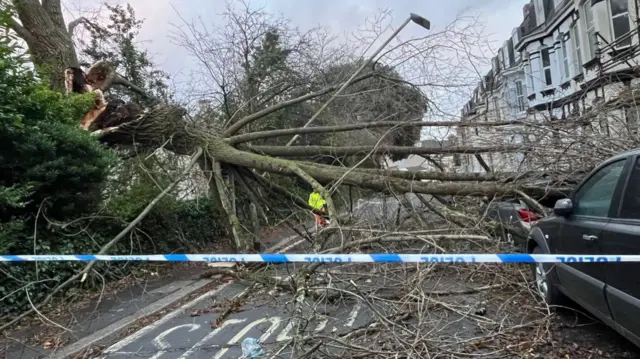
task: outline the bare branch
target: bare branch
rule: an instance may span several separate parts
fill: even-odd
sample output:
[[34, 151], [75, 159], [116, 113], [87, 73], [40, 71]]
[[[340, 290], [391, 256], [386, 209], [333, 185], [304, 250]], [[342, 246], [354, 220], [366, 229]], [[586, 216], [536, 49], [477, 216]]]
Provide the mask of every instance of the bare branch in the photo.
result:
[[512, 152], [524, 150], [522, 146], [469, 147], [452, 147], [438, 148], [416, 147], [386, 146], [375, 147], [369, 146], [336, 147], [330, 146], [294, 146], [290, 147], [280, 146], [247, 146], [253, 151], [271, 156], [288, 157], [321, 156], [342, 156], [362, 154], [375, 154], [418, 155], [449, 154], [471, 154], [495, 152]]
[[75, 28], [79, 25], [83, 23], [88, 23], [88, 20], [84, 17], [80, 17], [76, 19], [71, 21], [70, 21], [67, 27], [67, 32], [71, 35], [73, 35]]
[[[226, 129], [223, 134], [225, 136], [232, 136], [245, 126], [257, 120], [270, 114], [286, 108], [329, 93], [338, 89], [343, 84], [337, 84], [339, 85], [330, 86], [322, 90], [310, 93], [290, 100], [284, 101], [241, 119], [237, 122]], [[375, 72], [370, 72], [357, 78], [352, 81], [353, 84], [371, 77], [375, 75]]]
[[261, 139], [300, 134], [329, 133], [349, 131], [363, 129], [383, 127], [405, 128], [406, 127], [452, 127], [456, 126], [463, 127], [494, 127], [514, 125], [523, 123], [520, 121], [490, 122], [477, 123], [442, 121], [422, 121], [417, 119], [410, 121], [405, 121], [401, 122], [395, 121], [385, 121], [377, 122], [359, 123], [336, 126], [326, 126], [299, 128], [283, 129], [267, 131], [254, 132], [230, 137], [228, 140], [230, 144], [237, 144]]

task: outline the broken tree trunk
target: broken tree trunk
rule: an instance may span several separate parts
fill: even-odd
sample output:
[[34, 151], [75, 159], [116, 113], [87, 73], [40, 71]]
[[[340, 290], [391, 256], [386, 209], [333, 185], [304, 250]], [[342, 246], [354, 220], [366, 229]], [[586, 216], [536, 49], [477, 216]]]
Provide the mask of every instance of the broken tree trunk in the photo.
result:
[[39, 0], [12, 0], [14, 6], [21, 24], [14, 20], [10, 20], [9, 26], [27, 43], [32, 60], [40, 75], [49, 79], [52, 88], [62, 91], [64, 87], [64, 69], [68, 67], [78, 67], [78, 60], [75, 48], [70, 32], [74, 28], [66, 26], [63, 19], [60, 1], [45, 1], [41, 4]]

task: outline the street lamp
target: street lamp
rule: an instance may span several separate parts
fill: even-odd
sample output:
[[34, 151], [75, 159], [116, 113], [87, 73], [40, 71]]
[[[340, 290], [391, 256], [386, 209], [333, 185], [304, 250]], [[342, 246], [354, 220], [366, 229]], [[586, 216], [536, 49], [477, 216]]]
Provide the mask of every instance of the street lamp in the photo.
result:
[[[308, 121], [302, 128], [308, 127], [319, 115], [336, 97], [342, 93], [342, 92], [374, 59], [411, 21], [427, 30], [430, 30], [430, 21], [419, 15], [410, 12], [410, 16], [403, 22], [403, 24], [399, 27], [394, 32], [356, 71], [332, 96]], [[290, 146], [299, 136], [297, 133], [285, 146]]]

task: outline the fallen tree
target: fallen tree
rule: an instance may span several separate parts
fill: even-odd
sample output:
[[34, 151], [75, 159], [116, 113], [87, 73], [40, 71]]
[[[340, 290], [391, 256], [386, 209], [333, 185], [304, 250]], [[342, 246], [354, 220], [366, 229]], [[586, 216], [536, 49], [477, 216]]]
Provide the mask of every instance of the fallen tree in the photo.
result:
[[[274, 101], [275, 95], [261, 94], [260, 85], [277, 80], [258, 68], [258, 63], [245, 62], [243, 69], [248, 77], [237, 85], [240, 89], [250, 88], [238, 98], [252, 105], [254, 96], [266, 96], [262, 106], [239, 106], [235, 112], [228, 112], [224, 121], [192, 120], [186, 109], [178, 105], [161, 103], [145, 109], [137, 104], [127, 103], [112, 97], [104, 99], [102, 93], [117, 85], [126, 86], [139, 93], [145, 92], [121, 77], [106, 62], [97, 62], [80, 80], [91, 86], [80, 85], [81, 92], [88, 90], [96, 91], [96, 105], [83, 119], [86, 128], [102, 142], [114, 148], [149, 152], [160, 148], [182, 155], [190, 155], [201, 150], [200, 167], [209, 179], [210, 193], [226, 212], [238, 250], [246, 252], [252, 248], [250, 237], [242, 227], [229, 205], [235, 201], [224, 188], [223, 178], [230, 176], [246, 190], [264, 187], [268, 174], [295, 177], [322, 193], [327, 199], [338, 184], [394, 193], [417, 193], [441, 196], [462, 196], [485, 197], [530, 195], [539, 198], [551, 193], [565, 193], [551, 188], [523, 185], [523, 176], [497, 173], [475, 174], [459, 173], [403, 173], [341, 164], [346, 156], [355, 156], [361, 162], [370, 157], [379, 166], [384, 156], [401, 158], [411, 155], [423, 155], [429, 159], [431, 155], [472, 154], [478, 156], [485, 153], [530, 151], [534, 146], [503, 146], [438, 148], [386, 145], [384, 139], [410, 128], [438, 127], [447, 123], [442, 121], [424, 122], [405, 116], [403, 121], [385, 121], [390, 117], [397, 117], [397, 113], [388, 115], [381, 121], [372, 120], [344, 125], [262, 130], [259, 123], [289, 108], [323, 99], [343, 86], [344, 82], [333, 83], [290, 97], [283, 101]], [[14, 1], [20, 23], [9, 23], [10, 28], [25, 40], [34, 55], [33, 60], [37, 66], [48, 64], [48, 69], [57, 71], [51, 79], [54, 89], [64, 69], [78, 68], [76, 57], [69, 49], [73, 44], [66, 43], [58, 47], [66, 53], [43, 55], [46, 51], [40, 48], [44, 43], [54, 41], [51, 36], [68, 30], [57, 16], [59, 4], [40, 5], [36, 0]], [[349, 146], [264, 146], [253, 142], [277, 137], [368, 130], [380, 127], [386, 131], [371, 145]], [[364, 74], [352, 80], [349, 85], [369, 84], [364, 89], [370, 93], [371, 80], [383, 81], [385, 86], [403, 88], [408, 82], [388, 74], [393, 65], [383, 66], [374, 61]], [[447, 28], [441, 32], [427, 36], [420, 48], [406, 54], [401, 64], [429, 49], [433, 51], [453, 33]], [[279, 33], [269, 26], [261, 25], [255, 34], [265, 37], [264, 50], [269, 46], [283, 60], [291, 51], [278, 48]], [[220, 84], [225, 98], [224, 108], [229, 109], [231, 92], [226, 92], [225, 78], [221, 78]], [[248, 194], [259, 209], [265, 201], [257, 190]], [[367, 101], [380, 101], [367, 94], [349, 93], [354, 100], [363, 95]], [[511, 126], [519, 121], [485, 125], [494, 127]], [[303, 38], [290, 46], [301, 48], [307, 42]], [[282, 65], [271, 65], [275, 71], [284, 71]], [[336, 211], [330, 204], [329, 215], [334, 218]], [[404, 89], [401, 96], [417, 96]], [[299, 69], [296, 76], [303, 76], [305, 69]], [[56, 42], [67, 42], [66, 38], [56, 38]], [[333, 67], [330, 78], [337, 78]], [[38, 23], [34, 17], [48, 19]], [[313, 158], [329, 159], [320, 163]], [[394, 92], [384, 92], [385, 98]]]
[[[275, 196], [280, 196], [303, 208], [307, 206], [305, 198], [278, 183], [281, 175], [296, 179], [323, 194], [328, 201], [329, 215], [335, 218], [338, 212], [332, 195], [340, 184], [381, 192], [379, 213], [368, 213], [368, 222], [342, 228], [339, 222], [310, 239], [319, 253], [407, 251], [441, 253], [477, 251], [494, 253], [506, 249], [496, 243], [491, 221], [485, 219], [478, 197], [491, 201], [501, 196], [519, 197], [541, 212], [536, 199], [567, 194], [572, 183], [605, 155], [628, 145], [619, 139], [607, 142], [609, 146], [592, 146], [596, 139], [593, 135], [576, 134], [575, 127], [568, 123], [558, 126], [542, 121], [470, 122], [418, 121], [424, 117], [371, 114], [362, 122], [359, 113], [342, 113], [344, 102], [331, 109], [336, 115], [316, 126], [302, 127], [303, 122], [315, 115], [319, 104], [341, 87], [345, 80], [332, 78], [325, 87], [300, 85], [316, 79], [300, 70], [294, 81], [278, 83], [278, 78], [266, 78], [264, 68], [247, 66], [245, 77], [234, 87], [231, 76], [216, 75], [221, 101], [218, 110], [197, 117], [180, 105], [161, 103], [145, 109], [140, 103], [128, 103], [99, 95], [115, 85], [127, 85], [124, 79], [95, 85], [99, 90], [92, 124], [88, 128], [96, 139], [114, 149], [132, 149], [131, 153], [148, 153], [161, 148], [182, 156], [192, 156], [187, 167], [198, 165], [208, 179], [209, 194], [224, 212], [238, 251], [254, 251], [251, 233], [239, 219], [234, 208], [234, 191], [229, 190], [229, 182], [235, 182], [261, 215]], [[295, 295], [293, 324], [297, 328], [292, 345], [305, 357], [334, 344], [359, 352], [362, 356], [397, 357], [398, 353], [448, 355], [457, 350], [474, 355], [476, 347], [488, 347], [504, 353], [516, 350], [504, 344], [507, 333], [524, 328], [547, 334], [546, 313], [525, 323], [510, 323], [512, 312], [522, 314], [523, 303], [535, 303], [522, 279], [522, 275], [515, 266], [479, 270], [475, 266], [448, 268], [468, 284], [483, 273], [483, 285], [459, 289], [425, 287], [435, 269], [430, 267], [383, 264], [373, 268], [355, 264], [325, 270], [319, 262], [304, 267], [289, 280], [276, 280], [269, 276], [255, 275], [256, 265], [221, 273], [245, 280], [289, 291]], [[333, 302], [343, 299], [357, 300], [377, 312], [373, 322], [348, 333], [329, 337], [304, 335], [305, 318], [299, 308], [306, 298]], [[420, 147], [394, 145], [412, 139], [393, 137], [403, 130], [429, 127], [480, 128], [500, 133], [537, 134], [539, 139], [522, 145], [506, 145], [495, 137], [487, 136], [485, 143], [476, 146]], [[395, 171], [362, 165], [367, 159], [379, 166], [386, 155], [404, 158], [415, 153], [438, 164], [438, 157], [466, 154], [483, 164], [484, 173], [458, 173], [451, 171]], [[33, 26], [57, 26], [55, 0], [42, 5], [32, 0], [23, 0], [20, 17], [24, 24], [13, 24], [17, 33], [32, 37], [52, 29]], [[505, 314], [484, 318], [487, 308], [480, 303], [477, 308], [448, 301], [438, 297], [493, 291], [509, 287], [513, 292], [497, 300], [510, 308]], [[448, 322], [438, 312], [450, 313], [478, 324], [484, 335], [460, 342], [457, 335], [434, 335], [437, 322]], [[483, 159], [493, 154], [526, 152], [532, 164], [517, 173], [496, 171]], [[371, 86], [370, 80], [379, 80], [390, 88], [398, 82], [372, 66], [354, 82]], [[333, 138], [326, 142], [305, 138], [304, 145], [278, 145], [294, 135], [348, 135], [361, 130], [360, 136]], [[170, 186], [101, 250], [103, 254], [138, 223], [162, 196], [169, 192]], [[50, 55], [46, 63], [57, 64], [61, 72], [68, 67], [77, 67], [65, 46], [65, 53]], [[511, 340], [524, 352], [540, 347], [544, 334]], [[343, 101], [356, 103], [348, 110], [353, 112], [373, 99], [355, 90]], [[224, 73], [233, 60], [209, 64], [208, 71]], [[69, 286], [92, 271], [91, 264], [62, 284]], [[379, 343], [345, 343], [378, 332]], [[550, 134], [563, 135], [566, 143], [556, 146], [547, 146]], [[62, 30], [58, 29], [40, 41], [27, 41], [30, 47], [40, 46]], [[94, 66], [103, 70], [102, 79], [117, 78], [110, 67]], [[303, 120], [296, 119], [291, 127], [286, 123], [302, 105]], [[389, 198], [395, 199], [397, 210], [395, 218], [385, 206]], [[452, 41], [436, 36], [415, 41], [408, 47], [414, 47], [420, 41]], [[441, 77], [435, 76], [425, 83], [446, 87]], [[41, 61], [47, 49], [34, 49], [34, 61]], [[52, 17], [38, 25], [29, 16]], [[241, 16], [234, 18], [238, 24], [253, 24]], [[575, 146], [580, 141], [591, 142], [591, 148]], [[568, 170], [558, 164], [569, 161], [575, 166]], [[409, 197], [414, 194], [422, 206], [413, 204]], [[203, 47], [201, 54], [220, 55]], [[369, 95], [377, 89], [362, 85]], [[394, 304], [381, 310], [378, 302]], [[385, 108], [383, 100], [375, 99], [379, 108]], [[302, 41], [291, 48], [300, 51]], [[51, 83], [54, 88], [59, 88], [57, 79]], [[348, 266], [357, 276], [350, 277]], [[135, 91], [144, 93], [143, 89], [130, 87]], [[56, 41], [67, 41], [63, 35]], [[93, 78], [91, 68], [86, 76]]]

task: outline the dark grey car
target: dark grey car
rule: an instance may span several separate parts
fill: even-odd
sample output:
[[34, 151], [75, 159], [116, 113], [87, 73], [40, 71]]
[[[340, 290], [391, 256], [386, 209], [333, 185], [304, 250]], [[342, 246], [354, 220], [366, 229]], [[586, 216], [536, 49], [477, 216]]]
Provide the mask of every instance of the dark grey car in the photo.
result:
[[522, 201], [518, 199], [503, 199], [499, 201], [493, 201], [489, 203], [486, 209], [487, 217], [499, 223], [498, 235], [503, 241], [514, 245], [519, 248], [523, 248], [531, 228], [531, 224], [540, 219], [539, 215], [529, 209], [529, 207]]
[[[616, 156], [602, 163], [581, 182], [569, 198], [557, 201], [553, 211], [555, 215], [541, 220], [533, 226], [527, 241], [527, 253], [544, 254], [573, 254], [586, 256], [640, 254], [640, 148]], [[640, 263], [628, 262], [591, 262], [578, 260], [571, 263], [549, 263], [532, 265], [538, 293], [550, 304], [560, 304], [566, 296], [577, 303], [638, 346], [640, 346]]]

